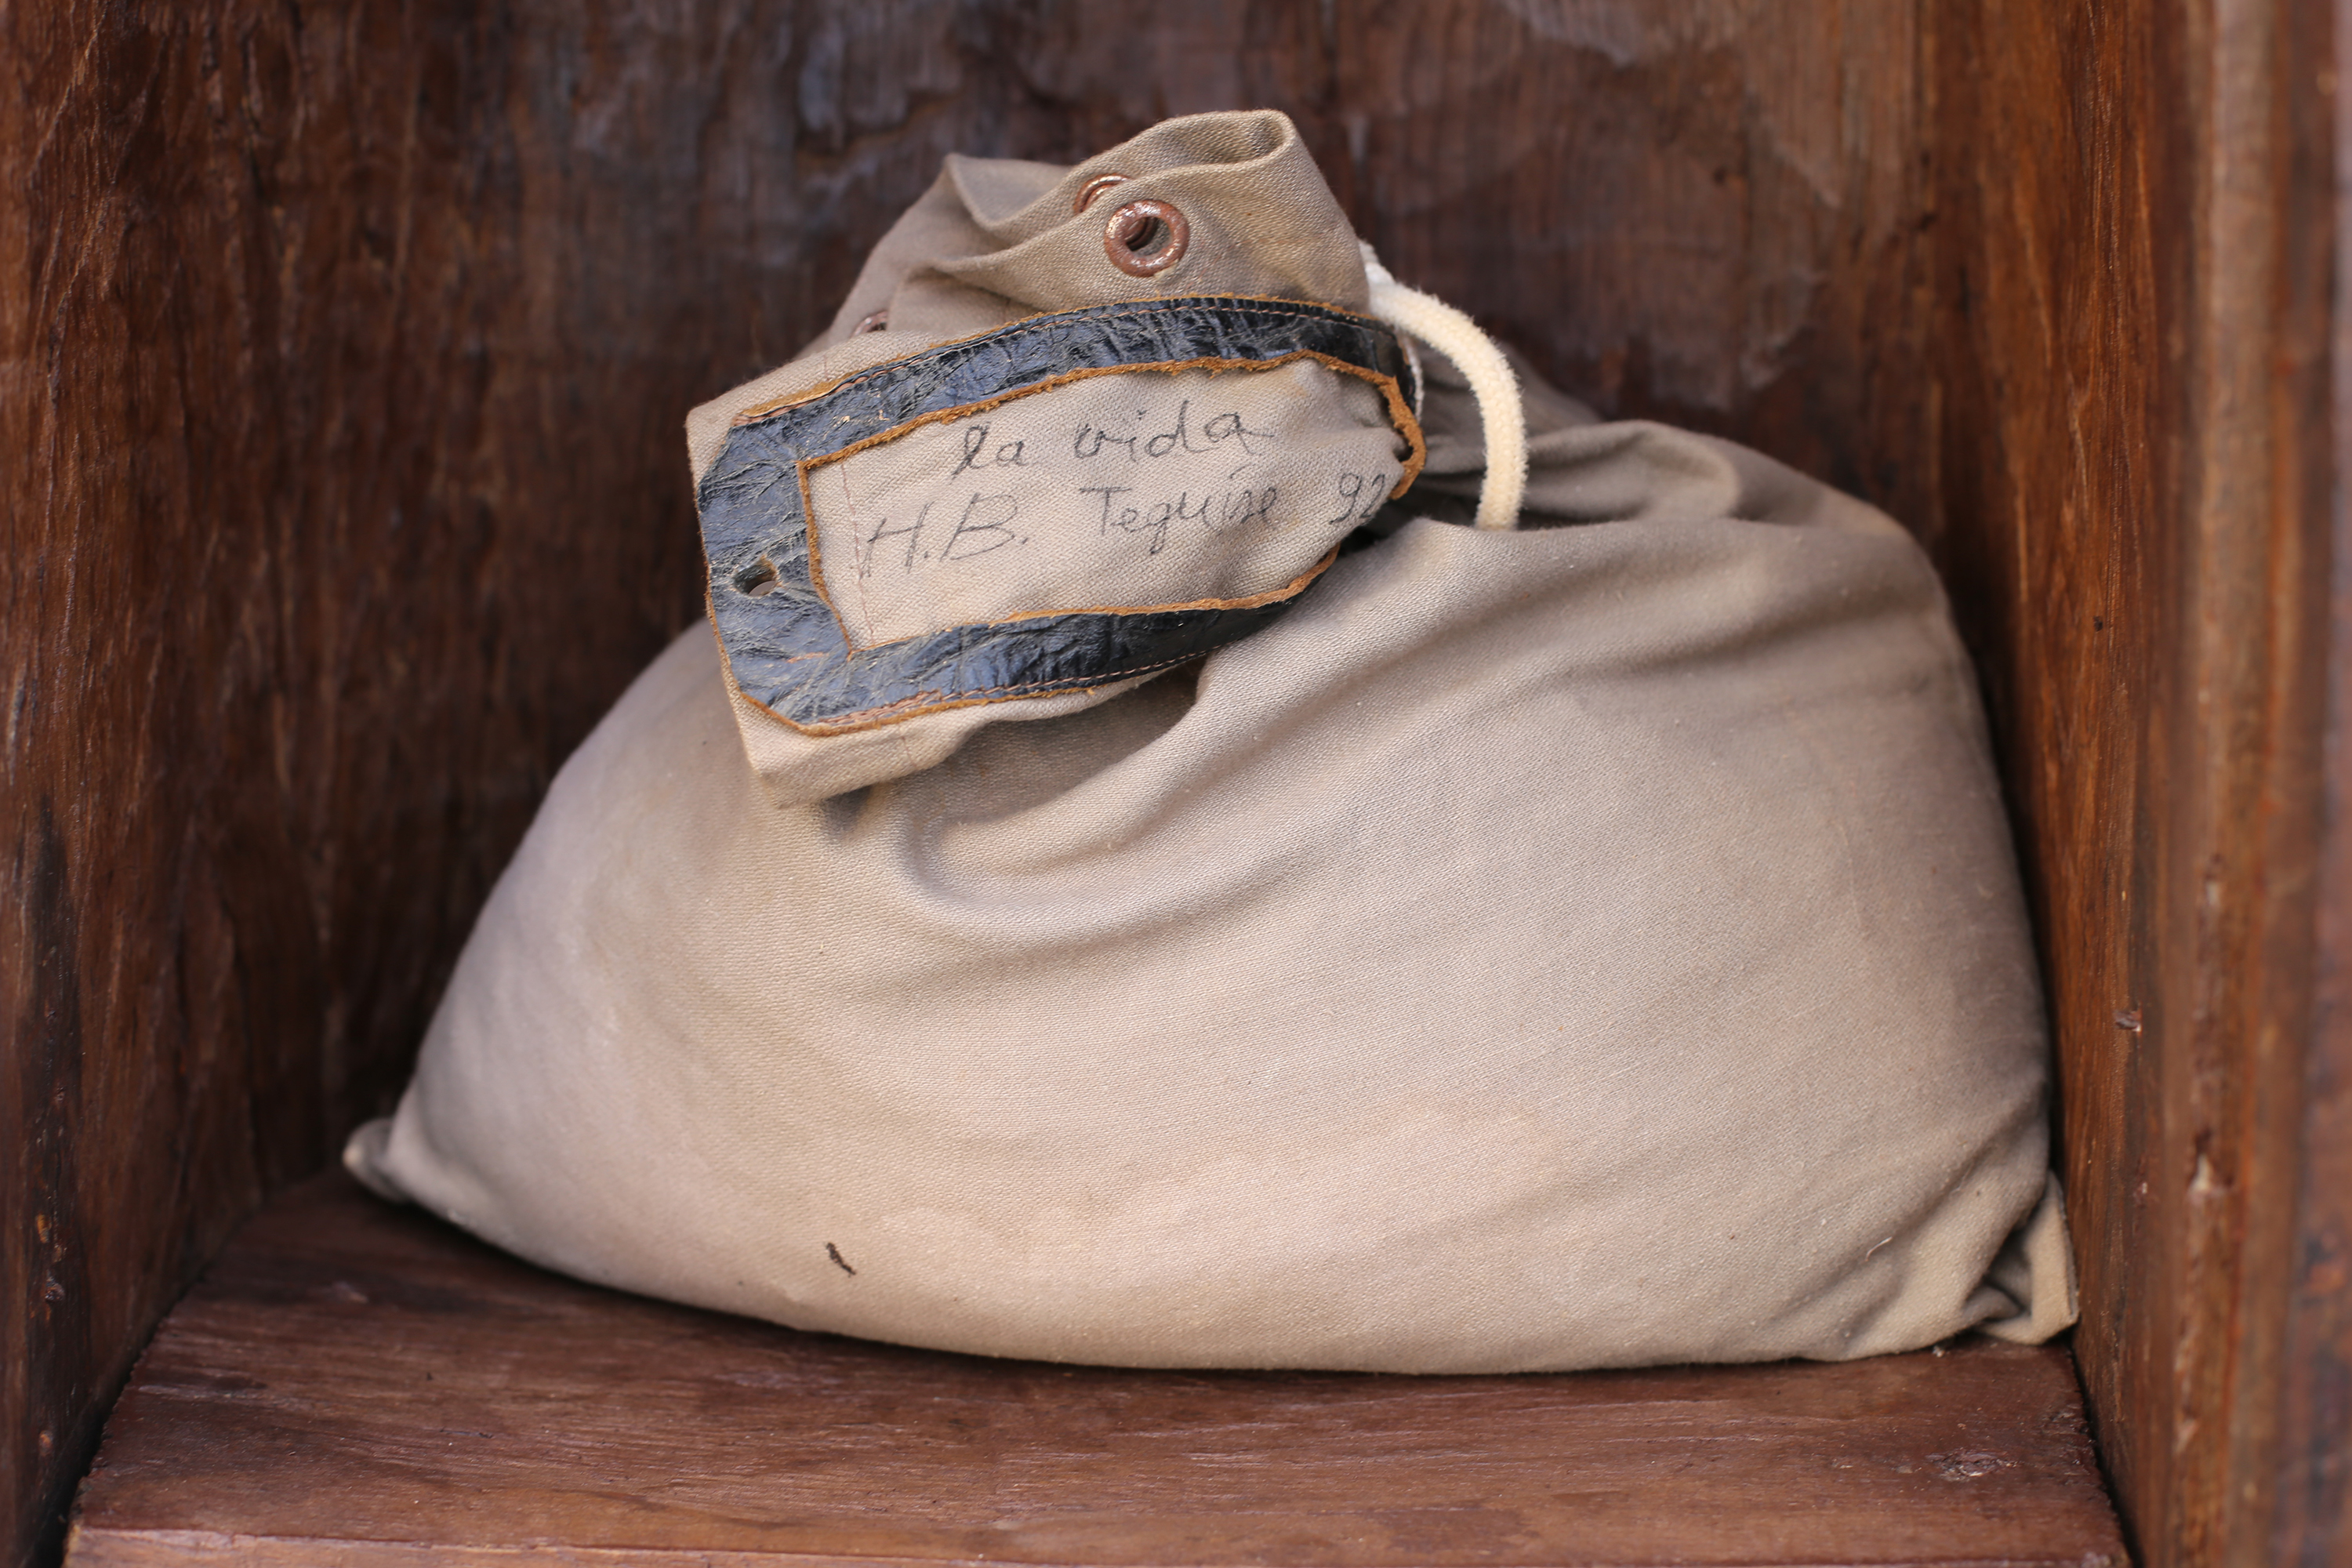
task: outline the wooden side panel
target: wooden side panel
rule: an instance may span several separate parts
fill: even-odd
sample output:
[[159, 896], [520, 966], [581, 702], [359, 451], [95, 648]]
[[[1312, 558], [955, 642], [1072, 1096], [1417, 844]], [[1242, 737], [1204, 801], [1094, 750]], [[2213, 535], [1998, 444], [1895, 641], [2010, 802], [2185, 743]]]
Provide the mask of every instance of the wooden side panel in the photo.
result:
[[2342, 1361], [2342, 1211], [2326, 1195], [2330, 1066], [2343, 1059], [2314, 1016], [2330, 509], [2336, 479], [2328, 355], [2336, 299], [2328, 7], [2266, 0], [2044, 5], [2004, 0], [1938, 0], [1929, 33], [1937, 180], [1941, 553], [1983, 658], [2036, 900], [2063, 1069], [2063, 1131], [2085, 1316], [2075, 1340], [2105, 1461], [2144, 1560], [2161, 1564], [2344, 1562]]
[[584, 245], [534, 240], [534, 155], [511, 106], [522, 95], [512, 19], [471, 5], [337, 6], [194, 2], [161, 7], [68, 3], [0, 9], [0, 353], [6, 546], [0, 562], [7, 736], [0, 863], [0, 993], [9, 1048], [0, 1078], [0, 1561], [51, 1538], [109, 1397], [156, 1316], [264, 1190], [318, 1166], [352, 1116], [393, 1089], [468, 921], [563, 752], [696, 602], [675, 431], [678, 408], [714, 379], [646, 280], [551, 288]]
[[2159, 1131], [2161, 1060], [2173, 1022], [2155, 988], [2166, 776], [2150, 776], [2151, 720], [2172, 697], [2164, 665], [2181, 631], [2178, 429], [2185, 404], [2179, 325], [2186, 139], [2175, 128], [2183, 47], [2162, 1], [2047, 5], [2032, 0], [1950, 0], [1935, 7], [1931, 60], [1938, 169], [1937, 310], [1940, 563], [1978, 653], [2007, 767], [2060, 1046], [2063, 1165], [2082, 1274], [2084, 1323], [2075, 1339], [2105, 1462], [2124, 1498], [2146, 1504], [2160, 1494], [2169, 1454], [2166, 1300], [2152, 1259], [2183, 1201]]

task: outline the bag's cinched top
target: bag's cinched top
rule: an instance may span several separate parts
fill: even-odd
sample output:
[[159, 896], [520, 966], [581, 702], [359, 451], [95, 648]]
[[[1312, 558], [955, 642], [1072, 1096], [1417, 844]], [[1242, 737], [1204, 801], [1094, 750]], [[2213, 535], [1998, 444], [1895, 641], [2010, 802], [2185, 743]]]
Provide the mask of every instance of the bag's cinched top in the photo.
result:
[[1397, 333], [1370, 314], [1367, 268], [1347, 224], [1286, 118], [1254, 112], [1172, 121], [1075, 169], [961, 157], [882, 244], [822, 346], [698, 415], [692, 426], [711, 607], [751, 754], [780, 800], [812, 799], [930, 765], [971, 731], [973, 708], [1046, 701], [1017, 717], [1065, 712], [1269, 625], [1332, 561], [1341, 540], [1411, 484], [1424, 457]]

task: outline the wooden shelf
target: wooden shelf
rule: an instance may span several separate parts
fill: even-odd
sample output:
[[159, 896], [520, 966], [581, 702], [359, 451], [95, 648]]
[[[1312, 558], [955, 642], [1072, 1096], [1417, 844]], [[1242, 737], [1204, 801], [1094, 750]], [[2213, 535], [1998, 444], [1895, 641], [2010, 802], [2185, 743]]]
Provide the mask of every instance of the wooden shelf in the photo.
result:
[[1947, 1352], [1852, 1363], [1491, 1378], [1147, 1373], [995, 1362], [805, 1334], [593, 1289], [518, 1263], [419, 1214], [379, 1204], [336, 1173], [304, 1184], [250, 1221], [164, 1325], [137, 1367], [79, 1501], [68, 1561], [80, 1567], [226, 1563], [375, 1568], [422, 1563], [682, 1563], [1395, 1564], [2122, 1563], [2124, 1553], [2091, 1451], [2067, 1352], [1965, 1342]]

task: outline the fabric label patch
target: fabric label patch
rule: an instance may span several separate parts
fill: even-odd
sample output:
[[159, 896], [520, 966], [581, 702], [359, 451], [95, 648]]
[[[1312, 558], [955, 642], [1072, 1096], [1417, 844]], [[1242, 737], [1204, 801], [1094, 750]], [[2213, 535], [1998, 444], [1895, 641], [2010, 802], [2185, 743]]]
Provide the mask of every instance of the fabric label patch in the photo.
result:
[[1227, 605], [1287, 591], [1390, 497], [1409, 450], [1373, 384], [1308, 359], [1265, 369], [1139, 369], [1094, 376], [1013, 397], [957, 418], [923, 423], [808, 466], [805, 480], [816, 583], [853, 648], [869, 647], [961, 626], [1081, 611], [1117, 612]]

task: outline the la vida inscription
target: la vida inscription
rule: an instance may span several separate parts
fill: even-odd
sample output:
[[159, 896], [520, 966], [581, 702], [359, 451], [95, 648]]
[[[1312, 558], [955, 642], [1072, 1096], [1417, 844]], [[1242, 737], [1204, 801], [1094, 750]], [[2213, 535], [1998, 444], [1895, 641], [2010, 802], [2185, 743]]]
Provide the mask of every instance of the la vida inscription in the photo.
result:
[[1315, 366], [1291, 366], [1315, 374], [1161, 373], [1160, 385], [1114, 400], [1097, 391], [1104, 378], [1013, 401], [963, 419], [926, 426], [811, 470], [809, 492], [825, 590], [852, 640], [861, 646], [962, 624], [1093, 608], [1152, 607], [1266, 594], [1296, 580], [1384, 502], [1402, 474], [1396, 437], [1372, 389]]

